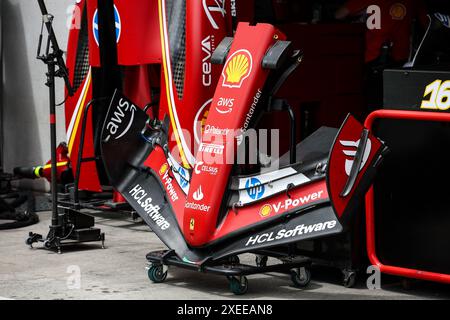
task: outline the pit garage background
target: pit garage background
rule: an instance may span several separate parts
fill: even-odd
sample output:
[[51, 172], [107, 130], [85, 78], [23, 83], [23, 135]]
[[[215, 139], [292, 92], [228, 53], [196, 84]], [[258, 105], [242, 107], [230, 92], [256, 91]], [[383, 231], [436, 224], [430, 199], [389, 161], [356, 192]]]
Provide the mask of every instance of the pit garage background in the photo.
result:
[[[335, 10], [345, 1], [289, 1], [292, 11], [283, 11], [283, 6], [272, 8], [272, 1], [259, 0], [253, 1], [249, 0], [247, 8], [253, 9], [241, 13], [251, 21], [261, 21], [273, 23], [280, 27], [294, 43], [295, 47], [304, 49], [305, 57], [301, 67], [283, 89], [282, 93], [296, 110], [297, 116], [300, 120], [297, 133], [297, 142], [304, 138], [322, 125], [337, 127], [349, 111], [362, 120], [367, 114], [364, 87], [364, 37], [366, 25], [353, 20], [338, 23], [333, 17]], [[36, 3], [29, 0], [0, 0], [2, 21], [2, 89], [1, 93], [2, 153], [4, 172], [11, 172], [14, 167], [19, 165], [28, 166], [45, 163], [49, 158], [48, 103], [48, 92], [45, 86], [45, 66], [36, 60], [36, 53], [41, 17]], [[73, 0], [48, 0], [47, 4], [49, 11], [55, 15], [54, 25], [61, 48], [66, 48], [68, 29], [66, 25], [72, 11]], [[23, 180], [19, 182], [21, 187], [42, 191], [48, 189], [48, 185], [43, 178], [39, 180]], [[449, 14], [447, 1], [426, 1], [431, 10]], [[58, 141], [65, 141], [63, 107], [58, 107]], [[64, 101], [62, 81], [57, 81], [57, 102]], [[288, 122], [286, 115], [280, 114], [271, 119], [278, 123]], [[418, 26], [413, 37], [416, 46], [423, 33]], [[385, 251], [385, 257], [392, 260], [401, 247], [397, 250]], [[390, 167], [389, 177], [396, 175], [398, 167]], [[383, 245], [388, 248], [395, 238], [389, 237]], [[437, 161], [430, 171], [439, 172], [440, 165]], [[432, 151], [434, 159], [442, 156], [437, 149]], [[288, 139], [284, 139], [281, 149], [287, 149]], [[284, 127], [281, 132], [283, 136], [288, 136], [288, 128]], [[402, 171], [401, 177], [415, 180]], [[433, 235], [433, 228], [429, 228], [426, 237]], [[421, 255], [431, 251], [423, 246]], [[442, 252], [448, 248], [447, 243], [442, 243]], [[409, 165], [408, 172], [414, 172], [414, 166]], [[408, 236], [415, 237], [415, 231]], [[426, 245], [433, 246], [433, 240]], [[423, 183], [431, 183], [424, 178]], [[268, 118], [262, 125], [269, 123]], [[445, 193], [441, 193], [441, 197], [445, 198]], [[319, 7], [321, 14], [317, 15]]]
[[[46, 68], [44, 64], [40, 63], [36, 60], [37, 44], [40, 31], [41, 15], [36, 1], [18, 0], [0, 0], [1, 7], [0, 11], [2, 22], [2, 101], [1, 119], [2, 127], [2, 155], [4, 167], [4, 172], [12, 172], [15, 166], [19, 165], [31, 166], [47, 162], [49, 158], [50, 145], [48, 119], [48, 91], [44, 84]], [[56, 16], [54, 23], [56, 34], [61, 44], [61, 48], [65, 50], [67, 43], [68, 29], [66, 25], [71, 16], [71, 6], [75, 2], [71, 0], [52, 0], [47, 3], [50, 12]], [[20, 180], [20, 186], [41, 191], [49, 191], [49, 184], [43, 179], [37, 180]], [[57, 108], [57, 127], [58, 141], [66, 141], [63, 105]], [[57, 80], [56, 85], [57, 98], [58, 103], [63, 101], [63, 83]]]

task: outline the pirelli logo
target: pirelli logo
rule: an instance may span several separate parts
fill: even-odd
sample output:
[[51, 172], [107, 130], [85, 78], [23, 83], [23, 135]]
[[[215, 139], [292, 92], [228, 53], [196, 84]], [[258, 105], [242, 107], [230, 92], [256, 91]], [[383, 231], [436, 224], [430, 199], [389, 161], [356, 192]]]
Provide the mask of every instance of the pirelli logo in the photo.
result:
[[223, 145], [211, 144], [206, 143], [202, 143], [200, 146], [199, 151], [206, 153], [221, 155], [223, 154], [224, 147]]

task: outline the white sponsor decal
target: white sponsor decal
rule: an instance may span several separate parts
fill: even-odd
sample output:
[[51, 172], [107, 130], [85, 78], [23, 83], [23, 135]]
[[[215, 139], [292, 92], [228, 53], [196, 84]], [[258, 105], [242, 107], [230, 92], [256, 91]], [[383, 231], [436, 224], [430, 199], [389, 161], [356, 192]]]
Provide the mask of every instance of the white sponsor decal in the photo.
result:
[[[354, 158], [356, 154], [356, 150], [359, 146], [360, 140], [354, 141], [342, 141], [341, 139], [340, 144], [343, 146], [348, 148], [352, 148], [352, 150], [343, 150], [343, 153], [347, 156], [351, 157], [352, 159], [353, 160], [346, 159], [345, 164], [345, 171], [348, 176], [350, 175], [352, 166], [354, 162]], [[371, 141], [372, 140], [368, 139], [365, 148], [363, 157], [359, 171], [364, 167], [367, 161], [371, 151]]]
[[[109, 132], [109, 135], [105, 139], [105, 141], [109, 141], [109, 140], [113, 135], [115, 140], [119, 139], [127, 133], [131, 127], [134, 120], [134, 114], [136, 110], [136, 106], [121, 98], [118, 103], [112, 117], [111, 117], [109, 122], [107, 123], [106, 128]], [[129, 122], [125, 128], [121, 133], [116, 136], [118, 132], [119, 127], [122, 123], [122, 122], [125, 117], [125, 112], [131, 112], [131, 116]]]
[[231, 0], [230, 5], [231, 9], [231, 13], [232, 17], [236, 17], [237, 15], [236, 0]]
[[196, 192], [194, 192], [193, 196], [194, 200], [199, 201], [201, 201], [204, 197], [204, 195], [202, 191], [202, 187], [200, 185]]
[[185, 207], [185, 208], [192, 209], [205, 212], [209, 212], [211, 206], [203, 205], [205, 204], [200, 204], [192, 202], [186, 202]]
[[278, 202], [277, 204], [273, 204], [272, 206], [276, 213], [280, 212], [280, 210], [288, 211], [289, 209], [308, 204], [308, 203], [321, 199], [325, 191], [321, 190], [320, 191], [314, 192], [304, 196], [301, 196], [295, 199], [290, 198], [282, 202]]
[[213, 28], [217, 30], [219, 29], [219, 27], [214, 18], [213, 15], [214, 12], [219, 12], [222, 16], [222, 18], [225, 17], [226, 12], [225, 7], [225, 0], [214, 0], [215, 4], [216, 5], [208, 5], [208, 0], [203, 0], [203, 6], [205, 13]]
[[206, 134], [223, 135], [228, 135], [231, 130], [229, 129], [225, 129], [219, 128], [215, 126], [211, 125], [205, 125], [204, 129], [204, 133]]
[[160, 212], [161, 209], [159, 205], [154, 205], [153, 200], [144, 189], [144, 188], [137, 184], [128, 192], [133, 198], [138, 205], [147, 213], [149, 218], [153, 220], [157, 226], [159, 226], [161, 230], [165, 230], [169, 228], [170, 224]]
[[248, 128], [250, 124], [250, 122], [252, 118], [257, 105], [261, 97], [262, 93], [261, 89], [258, 89], [253, 99], [253, 102], [247, 114], [245, 120], [243, 128], [242, 126], [242, 131], [245, 132]]
[[[239, 201], [240, 205], [245, 205], [276, 194], [283, 192], [287, 189], [288, 185], [298, 186], [309, 182], [311, 180], [303, 174], [299, 173], [295, 175], [290, 175], [280, 179], [278, 171], [277, 171], [251, 178], [259, 181], [263, 188], [261, 192], [255, 195], [254, 193], [249, 192], [249, 179], [239, 179]], [[281, 173], [287, 174], [291, 169], [296, 172], [293, 168], [286, 168], [287, 170]]]
[[194, 168], [194, 172], [197, 174], [199, 174], [202, 172], [204, 172], [214, 176], [217, 175], [218, 171], [218, 168], [204, 164], [204, 162], [202, 161], [198, 161]]
[[235, 98], [226, 98], [220, 97], [216, 107], [217, 112], [218, 112], [221, 114], [225, 114], [230, 113], [232, 112], [235, 100]]
[[283, 229], [276, 232], [265, 233], [250, 237], [247, 241], [246, 246], [260, 244], [276, 240], [280, 240], [286, 238], [294, 237], [300, 235], [334, 229], [337, 224], [337, 220], [331, 220], [322, 223], [318, 223], [304, 226], [304, 224], [298, 225], [293, 229], [288, 229], [290, 230]]
[[169, 195], [173, 202], [179, 199], [178, 196], [177, 192], [176, 192], [172, 183], [173, 179], [169, 176], [169, 170], [168, 168], [162, 176], [164, 184], [165, 185]]
[[206, 143], [201, 143], [200, 148], [199, 146], [199, 151], [202, 152], [219, 155], [222, 155], [223, 153], [224, 147], [225, 146], [221, 145]]
[[[297, 171], [291, 167], [287, 167], [282, 169], [273, 171], [259, 175], [255, 176], [254, 177], [261, 181], [261, 183], [265, 184], [271, 182], [273, 182], [282, 178], [293, 175], [297, 173]], [[245, 178], [240, 178], [239, 181], [239, 189], [245, 189], [246, 187], [246, 182], [248, 178], [249, 177]]]
[[202, 82], [205, 87], [207, 87], [211, 86], [212, 82], [212, 75], [211, 77], [212, 69], [212, 65], [210, 60], [211, 58], [212, 53], [214, 50], [214, 36], [209, 35], [204, 39], [203, 39], [201, 44], [202, 46], [202, 50], [205, 54], [204, 58], [202, 60]]

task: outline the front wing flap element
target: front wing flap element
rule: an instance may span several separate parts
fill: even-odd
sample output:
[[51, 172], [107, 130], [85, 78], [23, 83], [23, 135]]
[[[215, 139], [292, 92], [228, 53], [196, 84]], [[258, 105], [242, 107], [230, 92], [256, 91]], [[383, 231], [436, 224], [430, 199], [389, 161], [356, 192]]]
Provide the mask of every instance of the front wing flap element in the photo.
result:
[[372, 134], [352, 116], [348, 115], [341, 128], [335, 140], [330, 152], [327, 171], [327, 186], [332, 205], [338, 217], [345, 220], [350, 216], [350, 212], [354, 211], [372, 183], [377, 168], [380, 164], [387, 149], [383, 142]]

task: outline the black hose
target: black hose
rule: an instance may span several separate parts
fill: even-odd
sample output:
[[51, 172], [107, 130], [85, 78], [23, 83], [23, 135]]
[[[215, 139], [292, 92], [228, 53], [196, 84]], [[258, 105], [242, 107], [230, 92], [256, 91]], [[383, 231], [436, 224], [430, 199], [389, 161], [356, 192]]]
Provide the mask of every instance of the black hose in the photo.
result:
[[[35, 207], [34, 196], [30, 193], [25, 194], [23, 193], [13, 192], [0, 196], [0, 220], [14, 220], [14, 222], [0, 223], [0, 230], [12, 229], [25, 227], [39, 222], [39, 218], [35, 212]], [[26, 202], [27, 203], [25, 211], [17, 208]]]

